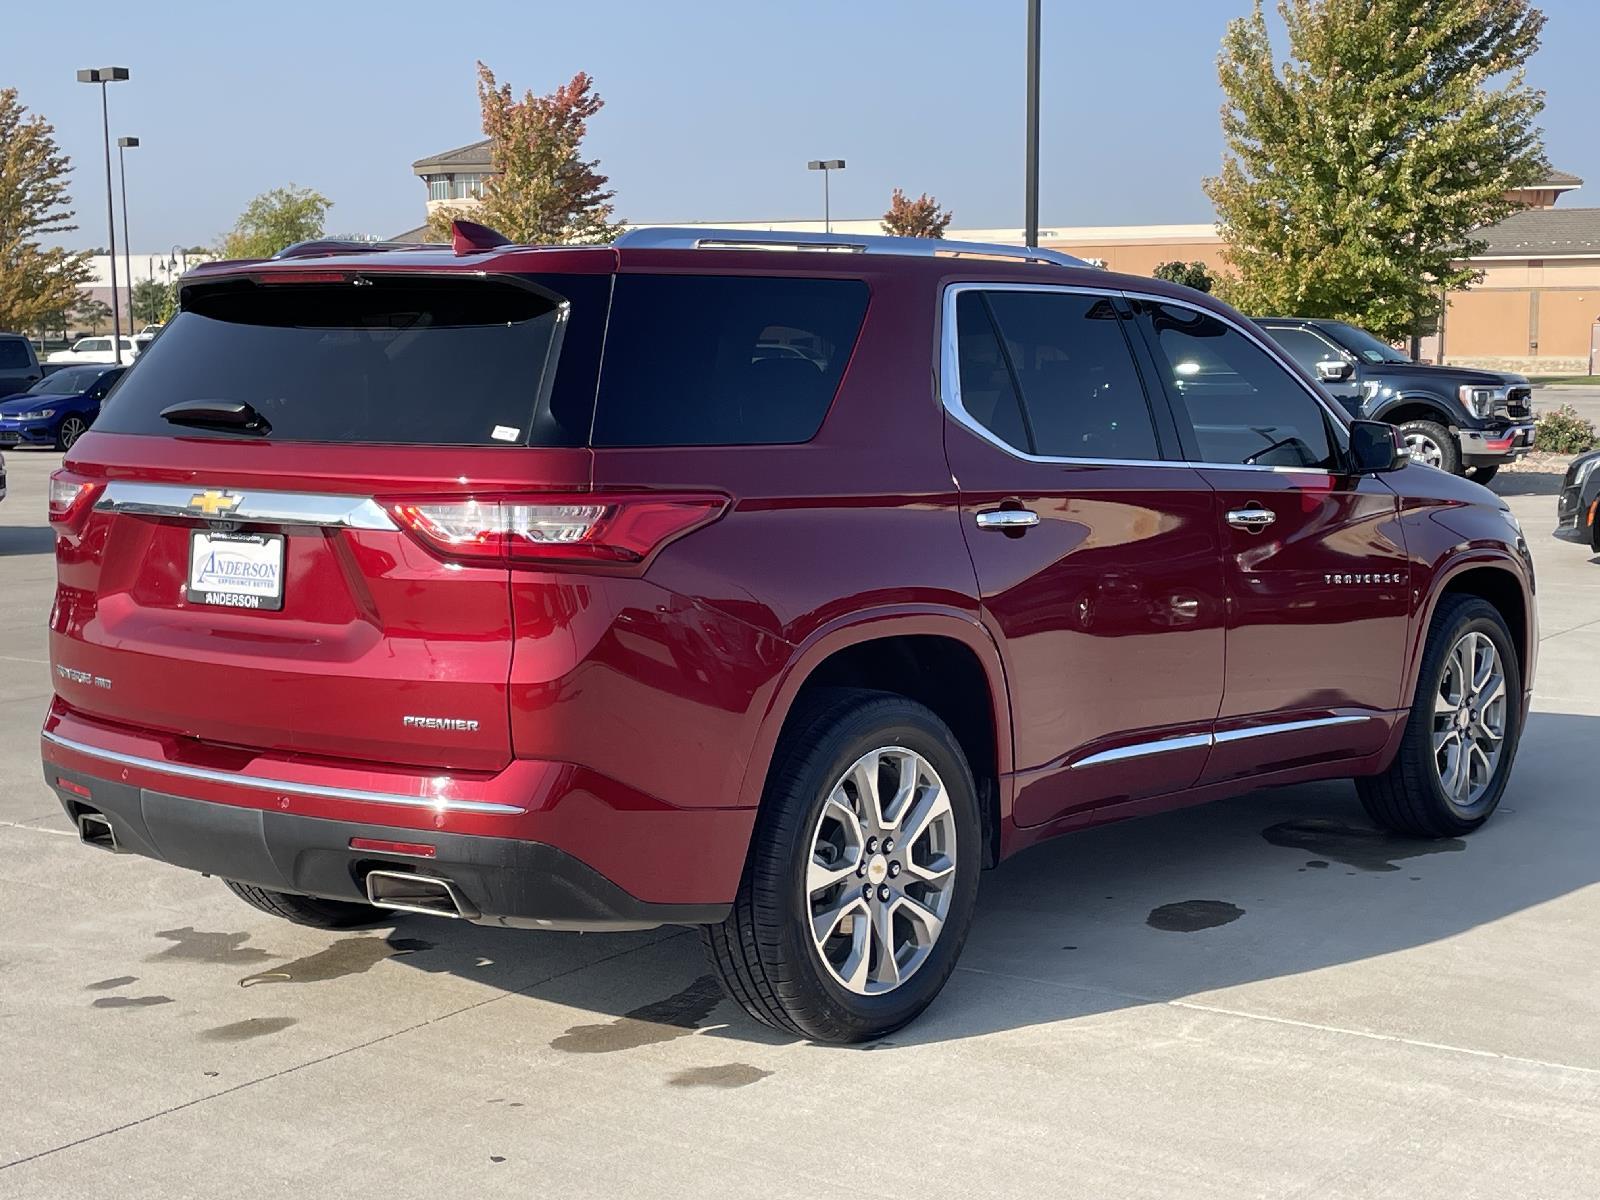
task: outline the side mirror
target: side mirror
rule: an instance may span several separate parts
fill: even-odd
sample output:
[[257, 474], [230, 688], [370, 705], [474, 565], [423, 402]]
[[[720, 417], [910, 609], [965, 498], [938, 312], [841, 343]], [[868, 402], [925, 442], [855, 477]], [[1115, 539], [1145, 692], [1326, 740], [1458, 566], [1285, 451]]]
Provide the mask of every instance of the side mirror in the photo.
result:
[[1378, 421], [1356, 420], [1351, 423], [1349, 445], [1351, 472], [1356, 475], [1368, 475], [1392, 471], [1404, 466], [1409, 460], [1397, 428], [1387, 423]]
[[1347, 381], [1354, 375], [1354, 365], [1346, 360], [1324, 360], [1316, 363], [1316, 373], [1319, 380], [1326, 383]]

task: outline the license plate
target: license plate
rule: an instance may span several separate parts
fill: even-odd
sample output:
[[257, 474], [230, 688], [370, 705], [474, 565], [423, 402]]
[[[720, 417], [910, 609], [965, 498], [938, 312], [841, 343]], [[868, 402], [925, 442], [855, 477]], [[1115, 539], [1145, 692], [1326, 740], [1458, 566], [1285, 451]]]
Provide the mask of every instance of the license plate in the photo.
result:
[[284, 537], [280, 534], [249, 534], [194, 531], [192, 535], [186, 596], [189, 603], [257, 610], [281, 610], [283, 602]]

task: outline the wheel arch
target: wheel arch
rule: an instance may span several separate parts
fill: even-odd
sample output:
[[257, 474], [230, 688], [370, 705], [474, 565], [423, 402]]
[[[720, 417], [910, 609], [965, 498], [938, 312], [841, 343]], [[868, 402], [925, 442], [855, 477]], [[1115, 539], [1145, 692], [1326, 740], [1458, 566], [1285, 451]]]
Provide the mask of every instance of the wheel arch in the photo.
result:
[[1515, 559], [1508, 553], [1476, 552], [1453, 560], [1436, 573], [1419, 621], [1410, 657], [1406, 696], [1414, 695], [1423, 654], [1432, 623], [1441, 602], [1449, 595], [1469, 595], [1484, 599], [1500, 611], [1512, 633], [1524, 692], [1530, 688], [1536, 653], [1533, 599], [1524, 573]]
[[1009, 779], [1012, 768], [1012, 733], [1008, 692], [1001, 656], [990, 634], [973, 617], [954, 611], [893, 610], [860, 615], [823, 628], [796, 648], [774, 691], [753, 745], [740, 792], [741, 805], [759, 806], [774, 752], [798, 699], [816, 687], [851, 686], [894, 692], [926, 705], [952, 728], [973, 771], [983, 811], [986, 861], [992, 864], [998, 857], [1001, 830], [1010, 813]]
[[1458, 418], [1450, 412], [1446, 400], [1431, 393], [1421, 392], [1408, 392], [1396, 396], [1374, 412], [1373, 419], [1381, 420], [1397, 426], [1409, 421], [1426, 420], [1441, 424], [1447, 429], [1459, 424]]

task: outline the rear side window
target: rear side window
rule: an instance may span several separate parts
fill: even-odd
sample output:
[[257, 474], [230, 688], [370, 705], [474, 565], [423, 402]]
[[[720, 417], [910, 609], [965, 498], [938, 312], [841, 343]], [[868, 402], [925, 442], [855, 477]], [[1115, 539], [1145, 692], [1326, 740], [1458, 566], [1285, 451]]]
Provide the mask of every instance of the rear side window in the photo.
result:
[[869, 292], [865, 281], [779, 277], [654, 275], [621, 275], [616, 280], [592, 440], [596, 447], [777, 444], [805, 442], [816, 434], [836, 392], [866, 313]]
[[1149, 308], [1157, 361], [1184, 414], [1191, 423], [1201, 460], [1210, 463], [1335, 469], [1338, 460], [1324, 411], [1303, 384], [1258, 345], [1214, 316], [1179, 305], [1155, 304]]
[[30, 368], [32, 363], [25, 345], [20, 339], [8, 338], [0, 338], [0, 369]]
[[236, 279], [198, 287], [185, 296], [185, 307], [140, 358], [97, 423], [97, 429], [118, 433], [239, 437], [239, 432], [172, 425], [159, 415], [168, 406], [184, 400], [246, 402], [268, 421], [272, 441], [479, 446], [583, 444], [592, 409], [598, 350], [610, 280], [608, 276], [550, 276], [529, 281], [533, 287], [496, 279], [411, 276], [375, 273], [337, 282], [261, 284]]
[[1108, 297], [1076, 293], [999, 290], [962, 292], [956, 301], [962, 405], [968, 414], [1009, 445], [1029, 453], [1052, 458], [1149, 461], [1161, 457], [1147, 399], [1114, 304]]
[[1340, 361], [1342, 357], [1333, 347], [1316, 335], [1304, 330], [1288, 327], [1265, 327], [1268, 333], [1289, 356], [1315, 377], [1317, 364], [1324, 361]]

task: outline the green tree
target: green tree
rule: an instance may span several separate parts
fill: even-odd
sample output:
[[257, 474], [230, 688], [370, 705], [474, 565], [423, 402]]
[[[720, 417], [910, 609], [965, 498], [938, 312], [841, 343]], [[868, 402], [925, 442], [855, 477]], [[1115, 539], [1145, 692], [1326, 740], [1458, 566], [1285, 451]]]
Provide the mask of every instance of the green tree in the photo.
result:
[[1152, 272], [1153, 277], [1208, 293], [1214, 289], [1217, 281], [1203, 261], [1186, 261], [1175, 260], [1159, 263]]
[[498, 84], [490, 68], [478, 63], [478, 90], [485, 133], [489, 136], [492, 174], [484, 181], [481, 200], [476, 206], [444, 206], [429, 220], [434, 233], [448, 241], [450, 221], [459, 215], [489, 225], [514, 241], [526, 244], [568, 244], [612, 241], [623, 223], [613, 219], [613, 191], [606, 188], [607, 177], [598, 172], [598, 161], [581, 158], [587, 123], [605, 104], [592, 90], [592, 79], [583, 71], [546, 96], [535, 96], [529, 89], [520, 102], [513, 99], [510, 86]]
[[141, 281], [133, 287], [131, 298], [131, 307], [134, 325], [162, 322], [167, 311], [171, 289], [169, 285], [152, 278]]
[[1471, 267], [1455, 265], [1481, 248], [1471, 232], [1514, 211], [1506, 192], [1535, 183], [1548, 168], [1535, 122], [1544, 96], [1525, 82], [1525, 63], [1537, 48], [1545, 17], [1526, 0], [1279, 0], [1278, 10], [1287, 31], [1290, 60], [1277, 66], [1260, 0], [1251, 14], [1229, 23], [1218, 63], [1226, 100], [1221, 117], [1227, 148], [1221, 174], [1205, 181], [1237, 278], [1224, 279], [1224, 293], [1245, 310], [1349, 319], [1390, 341], [1430, 327], [1443, 306], [1443, 292], [1465, 288], [1480, 277]]
[[892, 193], [890, 205], [881, 220], [881, 226], [886, 234], [911, 237], [942, 239], [953, 217], [953, 213], [943, 210], [935, 199], [924, 193], [913, 201], [897, 186]]
[[223, 258], [266, 258], [292, 244], [322, 237], [326, 213], [333, 203], [318, 192], [291, 184], [286, 188], [278, 188], [258, 195], [247, 207], [223, 241], [221, 252]]
[[78, 287], [92, 278], [87, 255], [40, 245], [41, 237], [75, 231], [67, 184], [71, 161], [56, 148], [53, 127], [40, 116], [29, 117], [14, 88], [0, 89], [0, 329], [36, 328], [44, 318], [75, 304]]
[[75, 323], [89, 325], [91, 333], [98, 334], [101, 324], [109, 320], [112, 314], [110, 306], [96, 298], [85, 294], [70, 311], [71, 318]]

